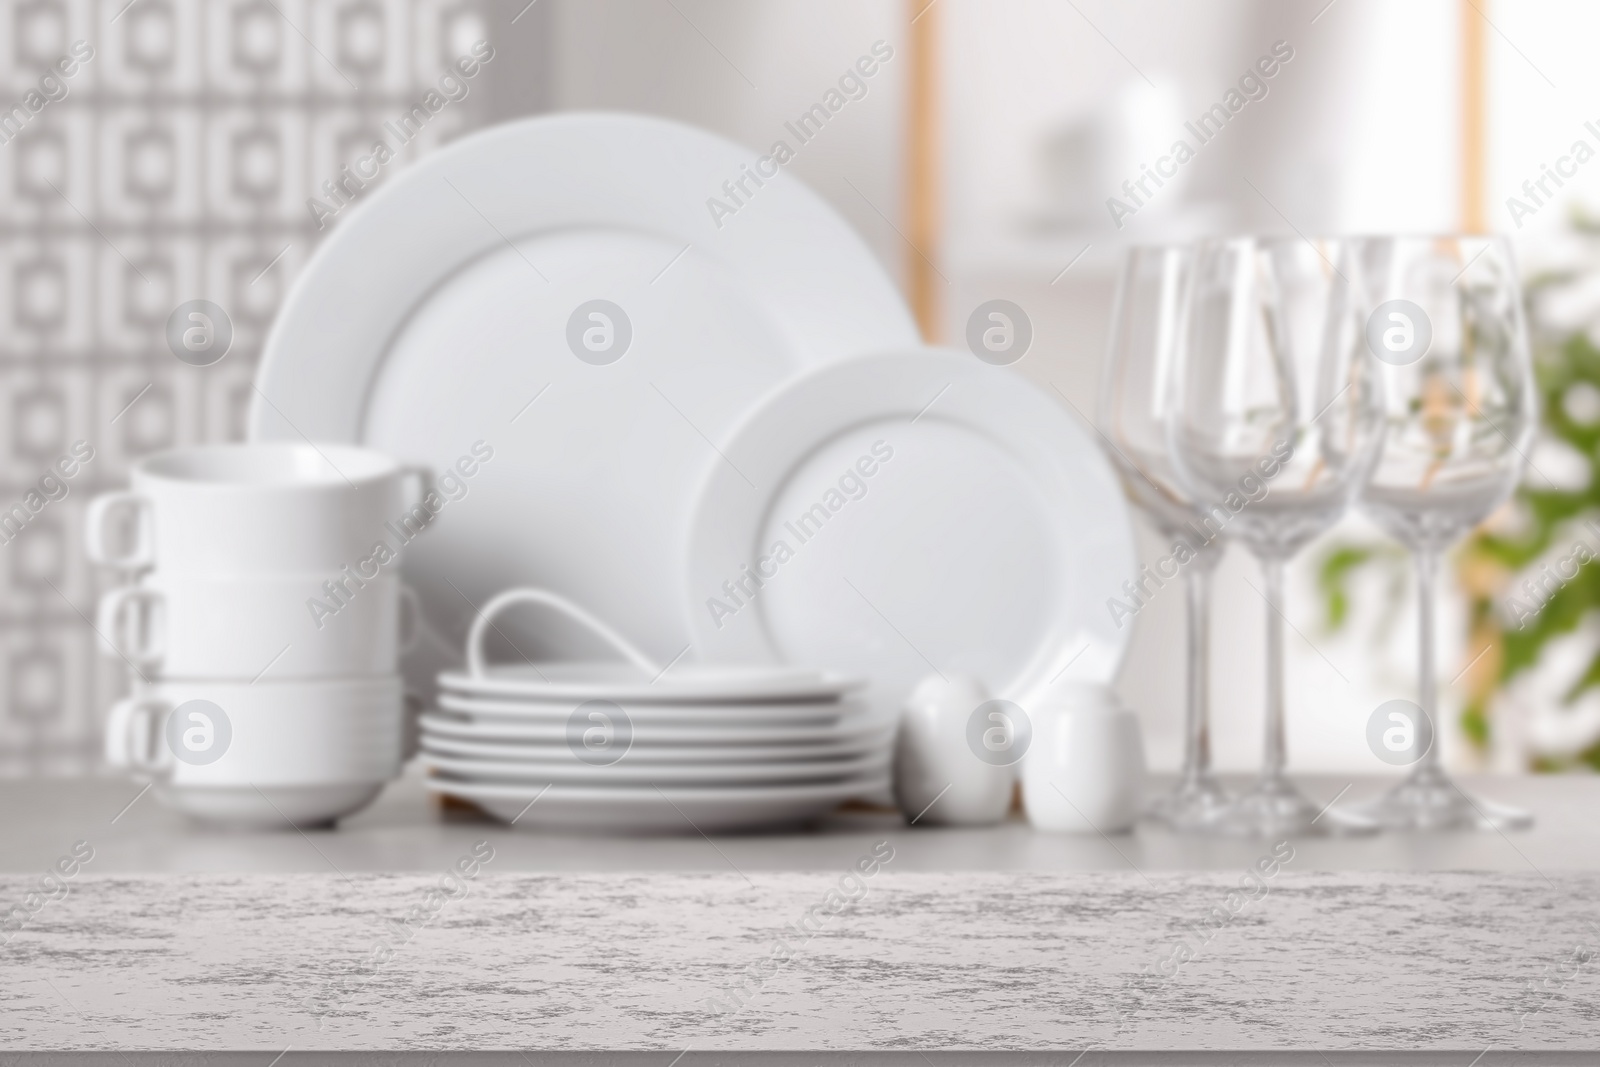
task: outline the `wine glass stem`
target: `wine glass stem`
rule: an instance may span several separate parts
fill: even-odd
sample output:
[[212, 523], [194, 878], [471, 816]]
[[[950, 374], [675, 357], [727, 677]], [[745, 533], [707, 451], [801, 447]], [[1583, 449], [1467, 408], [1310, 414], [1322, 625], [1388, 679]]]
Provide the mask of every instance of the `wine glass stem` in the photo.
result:
[[1437, 686], [1435, 657], [1436, 593], [1439, 554], [1433, 547], [1424, 547], [1415, 551], [1419, 619], [1418, 680], [1419, 703], [1432, 731], [1432, 741], [1413, 773], [1414, 778], [1438, 774], [1441, 762], [1439, 750], [1442, 733], [1437, 714]]
[[1286, 765], [1283, 598], [1283, 561], [1276, 556], [1261, 560], [1266, 587], [1267, 611], [1266, 626], [1267, 648], [1266, 716], [1263, 777], [1270, 780], [1281, 779]]
[[1198, 783], [1209, 774], [1211, 761], [1209, 730], [1209, 622], [1211, 595], [1211, 572], [1209, 568], [1196, 566], [1190, 569], [1186, 579], [1187, 604], [1188, 688], [1187, 697], [1184, 778], [1190, 784]]

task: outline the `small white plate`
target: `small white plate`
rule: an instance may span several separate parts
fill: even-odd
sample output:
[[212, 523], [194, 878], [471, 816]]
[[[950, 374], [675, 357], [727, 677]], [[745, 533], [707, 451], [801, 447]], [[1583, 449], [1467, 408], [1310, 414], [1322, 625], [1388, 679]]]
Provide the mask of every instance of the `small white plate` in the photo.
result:
[[422, 766], [449, 778], [471, 782], [548, 783], [594, 786], [671, 784], [687, 786], [712, 786], [790, 782], [825, 782], [857, 777], [870, 771], [881, 771], [887, 766], [890, 754], [886, 750], [842, 759], [794, 762], [739, 763], [728, 761], [686, 765], [634, 764], [625, 753], [614, 763], [594, 767], [579, 760], [569, 752], [565, 761], [540, 763], [472, 759], [424, 753], [419, 760]]
[[882, 794], [888, 787], [887, 775], [876, 774], [836, 783], [725, 788], [537, 786], [447, 782], [433, 777], [425, 780], [428, 790], [473, 802], [493, 816], [522, 829], [604, 831], [616, 833], [709, 832], [802, 823], [832, 810], [845, 800]]
[[[634, 743], [626, 757], [632, 764], [759, 763], [849, 758], [888, 747], [891, 735], [889, 730], [879, 730], [856, 739], [808, 744], [695, 746], [669, 746]], [[571, 749], [566, 743], [520, 744], [505, 742], [465, 741], [425, 729], [421, 738], [422, 752], [450, 757], [467, 757], [514, 762], [549, 763], [572, 759]]]
[[748, 704], [759, 702], [786, 704], [835, 700], [865, 684], [862, 678], [827, 674], [814, 670], [754, 665], [680, 665], [655, 680], [625, 662], [521, 664], [488, 667], [484, 675], [475, 676], [464, 671], [445, 671], [438, 678], [442, 690], [474, 697], [510, 697], [528, 701], [603, 699], [644, 704]]
[[447, 693], [439, 694], [438, 705], [441, 709], [469, 716], [475, 719], [493, 718], [566, 724], [576, 713], [582, 719], [595, 712], [614, 718], [619, 707], [632, 724], [721, 726], [751, 724], [825, 725], [862, 712], [860, 703], [833, 701], [804, 704], [780, 704], [646, 705], [600, 700], [543, 702], [475, 699]]
[[[633, 746], [660, 746], [664, 748], [695, 746], [779, 745], [848, 742], [893, 731], [893, 724], [857, 715], [826, 725], [732, 724], [722, 726], [645, 724], [634, 726]], [[422, 716], [420, 721], [423, 733], [472, 740], [565, 744], [569, 735], [566, 723], [530, 722], [507, 719], [464, 719], [455, 715], [430, 712]]]
[[869, 700], [880, 713], [897, 708], [918, 680], [936, 671], [974, 675], [995, 695], [1026, 704], [1057, 682], [1107, 682], [1114, 677], [1132, 629], [1111, 616], [1106, 606], [1138, 572], [1123, 492], [1090, 433], [1059, 398], [1045, 394], [1010, 369], [991, 366], [966, 353], [925, 349], [857, 358], [802, 375], [776, 390], [719, 443], [726, 461], [709, 467], [690, 529], [684, 595], [698, 651], [710, 661], [824, 665], [870, 678]]

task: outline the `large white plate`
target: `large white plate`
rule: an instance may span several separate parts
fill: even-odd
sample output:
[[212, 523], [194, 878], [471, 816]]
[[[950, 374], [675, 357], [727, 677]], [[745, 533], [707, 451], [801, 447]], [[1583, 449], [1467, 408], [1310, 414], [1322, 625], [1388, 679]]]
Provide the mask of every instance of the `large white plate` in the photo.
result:
[[[890, 736], [886, 729], [853, 739], [797, 744], [708, 746], [643, 744], [635, 742], [626, 755], [629, 762], [637, 764], [749, 763], [818, 760], [845, 758], [887, 748]], [[571, 748], [563, 742], [540, 744], [522, 744], [503, 741], [471, 741], [424, 729], [421, 736], [421, 751], [432, 754], [506, 761], [540, 763], [571, 761]]]
[[709, 470], [691, 526], [685, 595], [698, 649], [712, 660], [818, 665], [870, 677], [869, 699], [881, 710], [897, 707], [918, 679], [935, 672], [974, 674], [996, 695], [1025, 704], [1043, 695], [1054, 681], [1111, 681], [1132, 628], [1115, 624], [1106, 603], [1138, 576], [1130, 526], [1119, 486], [1087, 430], [1063, 404], [1009, 371], [957, 353], [921, 350], [861, 358], [812, 372], [776, 391], [721, 442], [727, 461]]
[[687, 765], [635, 764], [625, 755], [616, 762], [602, 766], [589, 766], [570, 754], [561, 762], [494, 761], [424, 753], [420, 758], [421, 765], [450, 779], [474, 782], [522, 783], [527, 782], [600, 786], [625, 785], [646, 786], [655, 785], [715, 786], [793, 782], [824, 782], [855, 778], [870, 771], [883, 771], [889, 760], [888, 750], [842, 759], [799, 762], [773, 762], [742, 764], [730, 761]]
[[[881, 735], [893, 728], [881, 722], [857, 717], [835, 723], [818, 725], [758, 724], [729, 724], [720, 726], [636, 724], [633, 733], [634, 747], [716, 746], [809, 744], [853, 741], [860, 738]], [[474, 740], [565, 744], [569, 735], [565, 723], [529, 722], [501, 718], [463, 719], [450, 714], [426, 713], [420, 719], [423, 733]]]
[[806, 704], [708, 705], [640, 705], [598, 700], [541, 703], [476, 699], [441, 691], [437, 699], [439, 708], [478, 719], [504, 719], [533, 723], [566, 723], [582, 708], [581, 719], [593, 712], [614, 717], [619, 708], [634, 725], [717, 727], [778, 724], [793, 725], [825, 725], [861, 715], [864, 706], [859, 702], [826, 702]]
[[[405, 574], [420, 594], [430, 640], [405, 663], [412, 687], [430, 693], [437, 670], [454, 664], [475, 608], [508, 584], [534, 584], [564, 594], [613, 624], [663, 663], [682, 653], [690, 638], [678, 598], [682, 561], [678, 543], [697, 479], [721, 438], [749, 404], [795, 372], [865, 350], [915, 343], [916, 329], [894, 286], [861, 240], [833, 210], [786, 172], [766, 181], [719, 229], [706, 204], [758, 154], [705, 132], [656, 118], [573, 113], [515, 122], [465, 137], [393, 176], [340, 221], [296, 281], [265, 342], [250, 419], [250, 438], [359, 442], [444, 473], [461, 464], [449, 497], [430, 528], [406, 546]], [[496, 656], [533, 660], [599, 658], [597, 645], [531, 609], [497, 623], [509, 640]], [[581, 361], [568, 346], [568, 323], [581, 305], [600, 298], [623, 308], [633, 335], [625, 354], [607, 366]], [[373, 530], [373, 540], [398, 541], [391, 531]]]
[[565, 700], [606, 699], [625, 703], [664, 704], [750, 703], [756, 701], [807, 703], [836, 699], [864, 684], [864, 679], [808, 670], [776, 672], [769, 668], [735, 664], [723, 665], [685, 664], [653, 678], [627, 663], [575, 663], [490, 665], [482, 676], [463, 671], [445, 671], [439, 677], [440, 689], [474, 697], [501, 697], [542, 702]]
[[495, 817], [522, 829], [594, 830], [624, 833], [675, 831], [686, 833], [799, 823], [830, 811], [846, 800], [880, 794], [888, 788], [887, 776], [877, 774], [853, 780], [822, 784], [698, 788], [676, 787], [610, 787], [498, 785], [450, 782], [434, 778], [425, 779], [428, 790], [471, 801]]

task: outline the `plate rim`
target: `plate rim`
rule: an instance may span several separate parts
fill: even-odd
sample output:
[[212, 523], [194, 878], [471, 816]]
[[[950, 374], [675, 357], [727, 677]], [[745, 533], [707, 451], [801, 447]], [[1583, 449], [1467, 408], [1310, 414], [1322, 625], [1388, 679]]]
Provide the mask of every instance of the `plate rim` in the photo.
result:
[[[706, 468], [696, 496], [684, 545], [682, 599], [693, 639], [698, 645], [718, 641], [698, 596], [725, 570], [712, 561], [723, 558], [713, 545], [727, 539], [730, 510], [752, 520], [748, 528], [757, 532], [779, 489], [818, 447], [857, 426], [903, 414], [919, 417], [934, 396], [958, 382], [981, 383], [1009, 395], [1018, 419], [1056, 420], [1057, 436], [1074, 435], [1082, 463], [1087, 463], [1105, 491], [1108, 512], [1104, 520], [1121, 528], [1113, 539], [1121, 558], [1112, 565], [1130, 578], [1137, 576], [1137, 554], [1131, 517], [1117, 478], [1079, 414], [1059, 404], [1015, 370], [981, 363], [968, 353], [946, 348], [925, 346], [881, 351], [818, 367], [790, 378], [749, 411], [718, 446], [730, 462]], [[926, 398], [914, 392], [881, 403], [881, 410], [867, 418], [832, 409], [805, 421], [805, 437], [782, 451], [782, 469], [775, 472], [750, 452], [755, 448], [775, 449], [761, 438], [785, 420], [786, 410], [814, 391], [906, 390], [911, 372], [924, 381]], [[784, 663], [759, 614], [756, 623], [724, 638], [724, 654], [731, 654], [764, 662]], [[1067, 658], [1065, 650], [1057, 650], [1048, 666], [1022, 672], [1032, 677], [1010, 686], [995, 685], [996, 696], [1028, 702], [1062, 675], [1048, 668]], [[1119, 671], [1131, 639], [1132, 627], [1119, 629], [1093, 681], [1110, 685]], [[755, 483], [775, 487], [753, 502], [742, 482], [727, 472], [734, 465]], [[1064, 469], [1065, 458], [1048, 453], [1032, 461]], [[962, 424], [981, 433], [993, 428], [975, 420]], [[996, 439], [997, 447], [1016, 454], [1004, 439]], [[948, 402], [938, 417], [949, 418]]]
[[425, 775], [421, 780], [429, 792], [454, 793], [470, 800], [469, 789], [494, 799], [515, 800], [546, 796], [555, 801], [583, 802], [587, 804], [632, 804], [655, 797], [682, 802], [726, 802], [747, 797], [755, 801], [777, 800], [772, 794], [789, 794], [784, 798], [794, 802], [825, 799], [836, 795], [842, 800], [852, 796], [887, 788], [891, 779], [888, 773], [880, 772], [836, 782], [805, 785], [740, 786], [726, 788], [694, 789], [668, 785], [657, 789], [636, 789], [621, 787], [598, 787], [551, 784], [542, 791], [531, 787], [505, 785], [446, 782], [447, 788], [439, 788], [440, 779]]
[[[502, 696], [536, 703], [569, 700], [602, 699], [651, 705], [679, 704], [740, 706], [759, 703], [764, 705], [811, 704], [841, 700], [869, 684], [864, 677], [826, 671], [816, 672], [816, 680], [808, 684], [731, 689], [733, 683], [705, 688], [707, 682], [664, 676], [657, 680], [624, 684], [599, 681], [592, 683], [530, 681], [497, 677], [492, 673], [476, 677], [461, 669], [441, 671], [436, 678], [439, 690], [469, 696]], [[663, 687], [668, 681], [680, 688]]]
[[[744, 759], [759, 762], [782, 762], [787, 756], [796, 761], [841, 757], [885, 747], [889, 738], [869, 738], [842, 742], [711, 746], [634, 744], [629, 755], [638, 754], [638, 761], [650, 764], [692, 764], [724, 758]], [[571, 752], [563, 741], [539, 743], [505, 741], [500, 743], [477, 741], [422, 731], [419, 741], [419, 752], [456, 757], [494, 760], [503, 757], [513, 762], [551, 762], [536, 756], [505, 754], [507, 749], [537, 748], [555, 757]], [[454, 752], [436, 747], [441, 745], [485, 749], [490, 751]], [[684, 751], [685, 759], [662, 759], [662, 754]], [[829, 750], [802, 755], [808, 748]], [[755, 753], [775, 753], [769, 756]]]
[[[680, 710], [672, 705], [623, 708], [632, 727], [652, 726], [670, 729], [676, 726], [700, 726], [718, 728], [765, 723], [790, 725], [807, 724], [833, 724], [843, 719], [868, 714], [859, 707], [841, 707], [822, 704], [766, 707], [733, 705], [728, 712], [707, 711], [697, 708]], [[502, 705], [485, 701], [474, 701], [447, 693], [439, 693], [435, 702], [437, 709], [475, 718], [565, 725], [579, 708], [592, 703], [610, 703], [603, 701], [585, 701], [566, 711], [522, 707], [512, 703]]]
[[[867, 717], [869, 725], [853, 727], [849, 733], [837, 734], [836, 725], [817, 728], [779, 724], [776, 729], [760, 732], [768, 735], [763, 741], [770, 741], [770, 734], [789, 734], [810, 729], [821, 729], [835, 731], [835, 736], [853, 737], [870, 735], [874, 733], [891, 733], [898, 728], [894, 722], [879, 722], [872, 726], [873, 720]], [[721, 729], [696, 725], [686, 727], [690, 732], [717, 732], [725, 735], [735, 730], [749, 730], [748, 723]], [[424, 711], [419, 720], [419, 729], [423, 734], [438, 727], [427, 720], [439, 714], [437, 710]], [[513, 722], [504, 726], [493, 726], [498, 730], [526, 730], [525, 726]], [[481, 726], [486, 725], [478, 722], [458, 722], [448, 721], [450, 727]], [[667, 743], [651, 739], [640, 743], [652, 746], [663, 745]], [[698, 738], [684, 744], [704, 744], [704, 740]], [[679, 732], [680, 727], [666, 727], [668, 731]], [[548, 729], [559, 730], [563, 728], [552, 726]], [[736, 747], [738, 743], [734, 742], [728, 747]], [[513, 735], [506, 740], [516, 740]]]
[[[709, 171], [747, 161], [754, 153], [740, 143], [693, 124], [645, 114], [600, 109], [565, 111], [500, 122], [471, 132], [410, 163], [361, 200], [315, 249], [291, 284], [261, 345], [247, 423], [247, 440], [304, 439], [361, 442], [371, 384], [394, 340], [393, 331], [404, 324], [419, 301], [445, 280], [506, 242], [499, 230], [515, 229], [515, 237], [573, 227], [570, 218], [535, 228], [510, 224], [465, 230], [442, 209], [438, 213], [451, 246], [461, 249], [445, 263], [415, 249], [404, 233], [421, 228], [407, 195], [428, 178], [469, 173], [475, 178], [512, 184], [509, 196], [522, 209], [536, 212], [535, 200], [515, 177], [470, 164], [475, 155], [490, 155], [521, 139], [539, 171], [581, 164], [539, 143], [573, 136], [605, 140], [606, 150], [639, 150], [637, 141], [655, 138], [674, 139], [683, 149], [718, 158]], [[342, 357], [367, 364], [356, 424], [328, 437], [320, 428], [303, 432], [276, 406], [285, 398], [267, 395], [284, 362], [314, 363], [316, 344], [302, 344], [298, 334], [317, 334], [295, 321], [308, 297], [323, 296], [330, 281], [347, 288], [354, 284], [338, 269], [351, 244], [376, 238], [400, 254], [410, 253], [431, 268], [426, 283], [415, 283], [402, 292], [385, 292], [367, 283], [387, 306], [388, 328], [363, 342], [372, 350]], [[837, 209], [797, 177], [782, 170], [739, 213], [741, 234], [719, 246], [758, 259], [763, 228], [789, 229], [791, 212], [803, 211], [827, 224], [860, 254], [850, 268], [864, 275], [842, 291], [868, 281], [887, 298], [879, 324], [889, 333], [897, 326], [908, 344], [920, 335], [903, 296], [864, 240]], [[664, 164], [642, 175], [637, 167], [600, 175], [582, 169], [584, 179], [620, 180], [640, 188], [657, 187], [675, 168]], [[707, 214], [684, 239], [708, 238], [722, 232]], [[819, 356], [819, 365], [846, 357], [848, 351]], [[406, 227], [388, 226], [389, 213], [404, 218]], [[615, 224], [597, 216], [587, 223], [598, 228]], [[658, 232], [676, 237], [680, 233], [663, 224]], [[290, 392], [312, 392], [309, 385], [299, 385]]]
[[[871, 769], [887, 768], [891, 758], [891, 752], [878, 750], [835, 761], [818, 761], [814, 767], [803, 761], [759, 763], [752, 766], [765, 773], [740, 777], [740, 773], [751, 769], [730, 764], [680, 764], [655, 769], [684, 778], [697, 774], [724, 772], [726, 781], [757, 784], [769, 781], [802, 781], [809, 777], [815, 779], [850, 778]], [[592, 767], [575, 760], [564, 764], [531, 764], [525, 769], [510, 761], [476, 760], [445, 756], [425, 751], [419, 753], [418, 765], [426, 771], [439, 771], [456, 775], [481, 775], [485, 778], [524, 778], [541, 784], [550, 780], [539, 775], [552, 774], [563, 776], [573, 781], [580, 777], [600, 778], [618, 765]], [[455, 769], [440, 762], [442, 759], [452, 764], [482, 763], [483, 770]], [[630, 776], [627, 784], [653, 785], [646, 776]], [[699, 783], [711, 787], [719, 785], [714, 777]], [[770, 773], [780, 769], [787, 770], [783, 775]], [[475, 777], [454, 780], [476, 781]]]

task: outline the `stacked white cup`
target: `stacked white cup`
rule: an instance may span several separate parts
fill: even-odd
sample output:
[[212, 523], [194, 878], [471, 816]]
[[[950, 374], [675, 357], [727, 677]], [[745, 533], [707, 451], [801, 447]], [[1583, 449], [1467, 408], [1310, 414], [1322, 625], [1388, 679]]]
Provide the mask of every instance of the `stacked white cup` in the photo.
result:
[[[107, 761], [154, 783], [154, 794], [168, 805], [202, 819], [238, 825], [324, 824], [366, 805], [398, 771], [405, 753], [406, 715], [399, 666], [403, 629], [417, 630], [416, 601], [399, 579], [399, 547], [428, 522], [429, 476], [374, 451], [343, 445], [243, 444], [192, 447], [153, 455], [133, 467], [130, 489], [101, 495], [88, 508], [86, 541], [90, 559], [126, 574], [130, 583], [111, 590], [100, 601], [97, 622], [103, 648], [129, 665], [133, 692], [111, 709], [106, 728]], [[112, 545], [118, 521], [132, 524], [131, 544]]]

